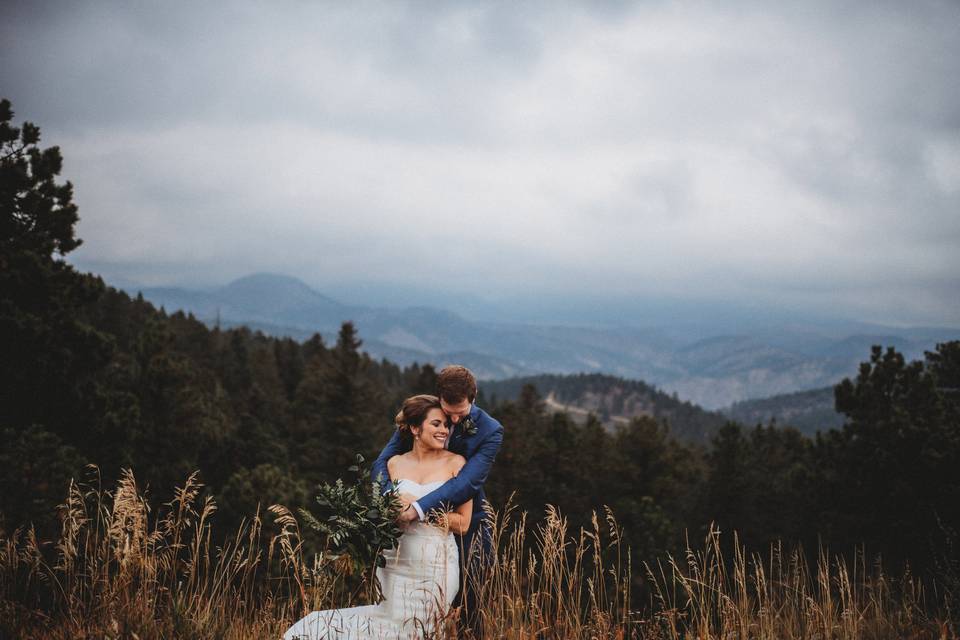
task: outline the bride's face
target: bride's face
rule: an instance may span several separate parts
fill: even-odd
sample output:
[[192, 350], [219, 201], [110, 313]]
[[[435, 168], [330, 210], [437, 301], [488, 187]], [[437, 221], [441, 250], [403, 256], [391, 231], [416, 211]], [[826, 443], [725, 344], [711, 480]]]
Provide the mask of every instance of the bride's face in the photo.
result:
[[438, 408], [434, 408], [429, 411], [424, 421], [414, 433], [424, 447], [444, 449], [445, 442], [449, 432], [446, 423], [446, 417], [442, 410]]

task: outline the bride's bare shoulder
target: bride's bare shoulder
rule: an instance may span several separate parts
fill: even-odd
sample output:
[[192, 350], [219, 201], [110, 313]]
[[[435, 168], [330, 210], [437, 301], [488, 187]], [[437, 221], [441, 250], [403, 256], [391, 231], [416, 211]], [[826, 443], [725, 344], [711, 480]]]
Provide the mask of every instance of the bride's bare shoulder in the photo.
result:
[[388, 473], [391, 478], [396, 478], [398, 470], [400, 469], [403, 463], [402, 460], [404, 454], [400, 454], [392, 457], [388, 459], [387, 464], [387, 469]]
[[448, 451], [445, 461], [448, 468], [455, 477], [466, 463], [466, 459], [461, 455]]

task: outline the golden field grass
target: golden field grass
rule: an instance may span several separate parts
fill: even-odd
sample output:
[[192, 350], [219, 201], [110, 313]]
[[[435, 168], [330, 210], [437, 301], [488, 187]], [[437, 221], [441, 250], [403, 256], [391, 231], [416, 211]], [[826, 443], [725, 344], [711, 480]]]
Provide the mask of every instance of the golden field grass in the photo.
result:
[[[492, 513], [497, 556], [488, 576], [476, 586], [484, 638], [750, 639], [957, 638], [956, 618], [933, 593], [908, 575], [894, 581], [862, 557], [850, 565], [821, 551], [815, 566], [808, 566], [801, 553], [774, 546], [766, 557], [744, 553], [738, 544], [732, 558], [722, 556], [719, 531], [711, 529], [702, 543], [690, 544], [682, 557], [667, 556], [652, 564], [634, 562], [613, 514], [606, 510], [587, 527], [572, 530], [558, 510], [547, 506], [545, 519], [534, 524], [509, 505]], [[58, 540], [41, 543], [30, 529], [0, 535], [0, 638], [278, 639], [289, 624], [311, 610], [362, 604], [370, 584], [348, 574], [351, 563], [308, 552], [296, 517], [282, 506], [270, 507], [268, 523], [257, 513], [226, 541], [212, 541], [211, 524], [217, 508], [193, 475], [176, 491], [174, 499], [154, 514], [131, 473], [126, 471], [112, 492], [91, 484], [72, 484], [60, 512], [62, 527]], [[437, 638], [471, 637], [451, 615], [438, 629]], [[630, 592], [639, 583], [647, 596]]]

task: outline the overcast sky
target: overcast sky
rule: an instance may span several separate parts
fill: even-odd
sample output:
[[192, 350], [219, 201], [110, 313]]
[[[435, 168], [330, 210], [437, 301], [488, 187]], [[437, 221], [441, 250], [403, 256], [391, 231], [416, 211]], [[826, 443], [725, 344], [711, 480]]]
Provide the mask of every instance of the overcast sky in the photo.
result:
[[733, 301], [824, 311], [875, 322], [960, 325], [960, 2], [803, 2], [772, 10], [773, 3], [545, 3], [65, 2], [30, 1], [4, 3], [0, 34], [0, 93], [11, 100], [18, 117], [41, 125], [44, 145], [60, 145], [80, 209], [79, 234], [86, 243], [70, 257], [80, 267], [143, 284], [211, 285], [260, 270], [295, 275], [321, 290], [353, 281], [468, 290], [488, 298], [561, 294]]

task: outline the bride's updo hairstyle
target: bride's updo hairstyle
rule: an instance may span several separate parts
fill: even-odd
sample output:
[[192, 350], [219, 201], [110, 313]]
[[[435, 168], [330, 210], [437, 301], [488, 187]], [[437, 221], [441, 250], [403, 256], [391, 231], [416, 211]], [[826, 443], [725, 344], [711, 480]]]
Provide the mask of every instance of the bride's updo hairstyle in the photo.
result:
[[411, 396], [404, 401], [401, 409], [395, 417], [395, 424], [402, 435], [406, 437], [412, 437], [411, 427], [419, 427], [425, 420], [430, 410], [435, 408], [439, 409], [441, 407], [439, 398], [435, 396], [426, 394]]

